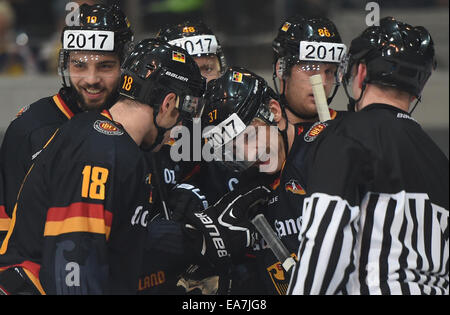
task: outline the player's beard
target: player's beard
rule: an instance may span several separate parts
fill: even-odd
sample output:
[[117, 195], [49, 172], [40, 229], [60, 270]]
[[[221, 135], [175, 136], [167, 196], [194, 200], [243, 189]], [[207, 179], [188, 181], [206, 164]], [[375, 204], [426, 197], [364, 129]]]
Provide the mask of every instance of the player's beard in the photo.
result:
[[72, 85], [72, 87], [76, 101], [81, 110], [85, 111], [98, 110], [109, 109], [117, 101], [119, 94], [116, 89], [108, 93], [103, 103], [99, 105], [97, 104], [89, 104], [85, 99], [80, 91]]
[[284, 101], [285, 105], [290, 112], [295, 116], [305, 121], [313, 121], [318, 119], [318, 114], [316, 109], [309, 109], [304, 105], [306, 104], [302, 104], [295, 106], [295, 107], [289, 104], [289, 103], [284, 96]]

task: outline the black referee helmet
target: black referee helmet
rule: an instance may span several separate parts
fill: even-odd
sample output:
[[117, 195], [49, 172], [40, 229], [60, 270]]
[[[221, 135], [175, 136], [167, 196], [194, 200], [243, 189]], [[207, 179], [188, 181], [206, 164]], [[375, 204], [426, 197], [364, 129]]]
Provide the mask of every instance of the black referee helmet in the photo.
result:
[[[405, 91], [419, 99], [423, 89], [432, 72], [436, 67], [434, 44], [429, 32], [422, 26], [414, 26], [398, 21], [392, 17], [386, 17], [380, 20], [380, 25], [367, 28], [356, 38], [352, 41], [348, 54], [339, 69], [339, 75], [347, 94], [350, 99], [347, 87], [351, 80], [353, 66], [362, 63], [367, 64], [367, 74], [364, 84], [372, 83], [395, 88], [401, 91]], [[350, 101], [349, 110], [354, 110], [354, 105], [358, 100]]]

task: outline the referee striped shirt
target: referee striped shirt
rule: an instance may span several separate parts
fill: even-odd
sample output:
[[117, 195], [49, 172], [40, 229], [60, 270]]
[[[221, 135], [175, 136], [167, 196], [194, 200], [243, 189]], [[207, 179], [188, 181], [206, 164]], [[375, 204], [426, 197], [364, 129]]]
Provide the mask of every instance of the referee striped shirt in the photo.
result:
[[403, 191], [396, 194], [367, 193], [360, 207], [352, 207], [344, 200], [339, 197], [318, 193], [312, 195], [305, 203], [301, 241], [298, 254], [301, 260], [294, 273], [291, 294], [448, 294], [449, 274], [448, 266], [449, 252], [448, 229], [448, 210], [432, 204], [426, 194], [407, 193]]
[[[449, 294], [449, 235], [448, 186], [449, 162], [413, 119], [399, 119], [398, 110], [384, 106], [371, 106], [367, 110], [350, 116], [338, 124], [330, 126], [318, 140], [308, 159], [308, 195], [303, 204], [303, 218], [299, 238], [298, 262], [293, 273], [288, 292], [294, 294]], [[402, 112], [402, 117], [409, 114]]]

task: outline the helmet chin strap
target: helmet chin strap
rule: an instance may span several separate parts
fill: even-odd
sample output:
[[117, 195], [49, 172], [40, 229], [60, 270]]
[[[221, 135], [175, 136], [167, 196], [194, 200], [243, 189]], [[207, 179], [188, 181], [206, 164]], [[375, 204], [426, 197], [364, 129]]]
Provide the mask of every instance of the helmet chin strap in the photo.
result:
[[347, 106], [348, 111], [351, 112], [355, 112], [356, 107], [357, 103], [361, 100], [365, 90], [367, 86], [367, 82], [365, 81], [363, 81], [363, 83], [361, 93], [358, 99], [354, 99], [350, 94], [348, 91], [347, 83], [345, 81], [344, 84], [344, 90], [348, 98], [349, 102]]
[[[273, 77], [273, 81], [276, 93], [280, 96], [280, 103], [282, 112], [282, 116], [285, 120], [286, 121], [286, 125], [284, 129], [282, 131], [278, 126], [278, 132], [281, 134], [285, 151], [285, 152], [286, 159], [289, 151], [288, 138], [287, 132], [289, 123], [286, 112], [286, 107], [290, 108], [287, 106], [287, 102], [285, 96], [285, 88], [286, 84], [285, 79], [281, 79], [283, 80], [283, 90], [281, 94], [278, 87], [278, 86], [276, 82], [276, 78], [279, 77], [276, 75], [276, 71], [274, 68]], [[294, 114], [295, 116], [295, 111]]]
[[282, 105], [281, 108], [282, 112], [282, 116], [285, 120], [286, 124], [285, 128], [282, 131], [278, 126], [278, 132], [281, 134], [283, 141], [285, 152], [285, 159], [286, 159], [289, 152], [288, 134], [287, 134], [289, 123], [286, 113], [284, 105]]
[[338, 83], [335, 87], [333, 92], [331, 96], [327, 98], [327, 102], [329, 106], [337, 93], [339, 86], [339, 85]]
[[[162, 144], [163, 138], [164, 140], [165, 133], [175, 127], [182, 119], [181, 114], [177, 119], [177, 120], [174, 125], [168, 128], [166, 128], [159, 126], [156, 119], [159, 112], [159, 109], [158, 111], [154, 111], [153, 117], [153, 121], [155, 126], [157, 130], [157, 136], [153, 144], [147, 147], [148, 146], [142, 146], [141, 144], [141, 148], [145, 151], [153, 151], [158, 145]], [[180, 100], [178, 96], [177, 97], [175, 108], [179, 109], [178, 108]]]
[[419, 96], [416, 101], [413, 107], [409, 113], [411, 116], [413, 112], [417, 106], [420, 101], [421, 103], [421, 96]]

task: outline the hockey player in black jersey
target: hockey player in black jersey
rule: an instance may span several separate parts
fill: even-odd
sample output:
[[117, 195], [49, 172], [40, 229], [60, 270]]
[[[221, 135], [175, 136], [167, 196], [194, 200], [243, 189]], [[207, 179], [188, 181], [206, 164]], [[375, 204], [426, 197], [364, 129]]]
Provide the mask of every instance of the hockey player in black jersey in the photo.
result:
[[[213, 157], [228, 167], [239, 171], [242, 181], [232, 193], [238, 195], [241, 190], [256, 184], [270, 186], [272, 192], [266, 209], [260, 209], [290, 252], [295, 255], [298, 245], [298, 234], [301, 217], [301, 205], [306, 192], [303, 165], [304, 157], [309, 147], [309, 143], [323, 130], [323, 123], [311, 123], [287, 124], [282, 108], [278, 101], [278, 96], [267, 84], [263, 78], [243, 68], [233, 67], [228, 69], [221, 78], [209, 82], [205, 96], [205, 108], [203, 114], [205, 125], [216, 126], [211, 130], [205, 131], [204, 135], [215, 149]], [[289, 280], [281, 268], [281, 264], [265, 245], [263, 240], [254, 246], [254, 251], [250, 252], [240, 261], [236, 261], [233, 278], [233, 294], [285, 294]], [[199, 198], [197, 207], [201, 206]]]
[[[196, 62], [200, 69], [203, 77], [208, 81], [212, 79], [216, 79], [222, 74], [226, 67], [226, 61], [219, 41], [210, 28], [202, 22], [193, 22], [187, 21], [182, 23], [165, 27], [158, 32], [157, 38], [176, 46], [186, 49]], [[149, 155], [155, 155], [160, 162], [160, 176], [165, 185], [165, 199], [175, 201], [167, 196], [175, 185], [185, 182], [193, 177], [206, 176], [210, 176], [215, 179], [218, 173], [227, 177], [234, 183], [237, 179], [231, 176], [227, 176], [229, 172], [225, 171], [215, 163], [211, 163], [213, 166], [201, 162], [201, 159], [194, 159], [191, 151], [189, 161], [172, 161], [170, 154], [171, 147], [176, 140], [172, 138], [163, 145], [157, 152]], [[212, 203], [216, 201], [234, 186], [226, 186], [225, 181], [220, 178], [214, 181], [214, 188], [217, 192], [215, 198], [208, 200]], [[193, 124], [187, 124], [192, 136], [194, 138]], [[176, 203], [182, 203], [184, 198], [177, 198]], [[175, 205], [174, 202], [171, 203], [172, 209]]]
[[[335, 74], [339, 63], [345, 53], [346, 48], [342, 41], [336, 26], [326, 18], [311, 18], [299, 16], [292, 16], [281, 25], [277, 35], [272, 44], [274, 53], [273, 62], [273, 77], [275, 86], [279, 95], [279, 102], [283, 114], [291, 124], [306, 123], [313, 123], [318, 121], [318, 115], [309, 77], [313, 75], [320, 74], [324, 83], [324, 89], [330, 103], [337, 91], [338, 87]], [[195, 182], [194, 186], [200, 190], [211, 204], [220, 198], [223, 193], [233, 190], [239, 182], [241, 175], [237, 172], [232, 172], [222, 167], [217, 167], [218, 163], [214, 162], [204, 163], [194, 172], [196, 176], [190, 180]], [[217, 113], [211, 110], [203, 113], [205, 124], [212, 124], [217, 118]], [[334, 119], [343, 114], [330, 109], [330, 118]], [[302, 129], [309, 128], [309, 125], [300, 127]], [[210, 178], [222, 178], [218, 181]], [[281, 134], [286, 137], [284, 129]], [[186, 194], [186, 200], [190, 195]], [[283, 143], [287, 143], [285, 138]]]
[[[206, 207], [216, 202], [225, 194], [233, 190], [239, 182], [239, 173], [224, 167], [222, 164], [214, 161], [206, 162], [201, 158], [201, 153], [194, 150], [201, 151], [201, 120], [187, 124], [191, 136], [190, 159], [174, 162], [170, 156], [170, 152], [177, 139], [172, 139], [161, 148], [158, 153], [153, 153], [160, 162], [158, 167], [161, 173], [160, 179], [166, 186], [163, 193], [171, 211], [180, 212], [191, 207], [191, 201], [200, 198]], [[205, 23], [187, 21], [182, 23], [165, 27], [158, 32], [156, 37], [169, 43], [186, 49], [194, 59], [199, 67], [203, 76], [209, 81], [220, 77], [226, 69], [225, 57], [219, 41], [213, 32]], [[195, 131], [196, 127], [199, 131], [197, 135]], [[198, 140], [198, 146], [193, 145]], [[177, 185], [176, 191], [172, 190]], [[175, 199], [170, 195], [176, 195]]]
[[[336, 80], [336, 73], [339, 63], [345, 55], [346, 48], [342, 41], [336, 26], [328, 19], [297, 16], [289, 17], [280, 27], [277, 36], [274, 40], [272, 46], [274, 54], [273, 63], [273, 80], [278, 94], [277, 101], [282, 118], [278, 124], [279, 132], [282, 138], [283, 150], [279, 151], [290, 152], [285, 158], [280, 157], [278, 162], [283, 161], [277, 167], [280, 173], [276, 181], [272, 183], [274, 191], [269, 202], [269, 208], [266, 215], [273, 228], [291, 253], [295, 255], [298, 244], [298, 236], [301, 220], [301, 205], [307, 189], [305, 183], [303, 159], [309, 147], [309, 143], [323, 130], [328, 122], [318, 123], [319, 119], [315, 100], [309, 79], [312, 75], [321, 74], [327, 100], [330, 104], [339, 86]], [[263, 284], [254, 286], [262, 289], [262, 293], [277, 294], [286, 294], [289, 279], [278, 260], [270, 252], [260, 255], [259, 259], [266, 260], [260, 265], [259, 279], [269, 280]], [[330, 116], [333, 120], [341, 117], [344, 113], [330, 109]]]
[[226, 68], [226, 63], [222, 48], [219, 41], [211, 29], [204, 22], [195, 22], [187, 21], [182, 23], [165, 27], [160, 30], [157, 35], [157, 38], [166, 41], [171, 44], [186, 49], [196, 62], [200, 69], [203, 77], [205, 77], [208, 81], [218, 78]]
[[[117, 88], [120, 77], [120, 65], [127, 50], [133, 38], [133, 34], [126, 16], [117, 6], [89, 5], [85, 4], [80, 6], [79, 26], [66, 26], [63, 30], [61, 37], [62, 48], [60, 52], [59, 71], [62, 78], [63, 86], [57, 94], [51, 97], [44, 98], [22, 109], [6, 131], [0, 151], [0, 165], [3, 175], [6, 213], [11, 216], [23, 178], [34, 160], [56, 129], [75, 115], [87, 110], [107, 108], [115, 102], [117, 97]], [[0, 230], [7, 227], [3, 225]]]
[[183, 119], [195, 117], [202, 108], [199, 101], [204, 91], [205, 81], [193, 59], [182, 49], [149, 38], [139, 43], [124, 63], [119, 100], [109, 110], [88, 112], [77, 115], [56, 131], [30, 169], [26, 177], [12, 215], [12, 222], [7, 235], [0, 248], [0, 292], [8, 294], [32, 293], [51, 294], [136, 294], [139, 288], [139, 281], [143, 268], [145, 247], [148, 241], [147, 224], [159, 211], [150, 204], [151, 194], [151, 176], [139, 145], [146, 147], [154, 144], [161, 129], [168, 129], [177, 124]]
[[340, 120], [331, 123], [313, 144], [306, 159], [307, 179], [307, 195], [304, 203], [298, 254], [299, 261], [294, 271], [288, 292], [294, 294], [449, 294], [449, 209], [449, 161], [411, 115], [411, 104], [419, 100], [426, 83], [436, 65], [433, 40], [427, 30], [419, 25], [415, 27], [388, 17], [380, 20], [380, 25], [367, 28], [353, 40], [347, 56], [341, 67], [341, 77], [348, 96], [350, 113]]
[[[274, 54], [273, 63], [273, 74], [274, 84], [277, 89], [279, 102], [283, 114], [291, 124], [306, 123], [313, 123], [319, 120], [315, 102], [309, 78], [313, 75], [321, 74], [324, 85], [324, 89], [330, 104], [337, 91], [338, 87], [335, 75], [339, 63], [345, 54], [346, 48], [335, 25], [329, 20], [325, 18], [311, 18], [299, 16], [293, 16], [286, 20], [280, 27], [277, 35], [272, 44]], [[222, 194], [231, 191], [237, 187], [242, 175], [237, 172], [233, 172], [222, 167], [214, 161], [210, 163], [203, 163], [194, 172], [195, 176], [190, 179], [194, 186], [200, 190], [211, 204], [220, 198]], [[217, 113], [204, 111], [203, 115], [205, 124], [212, 124], [216, 118]], [[330, 118], [334, 119], [343, 114], [330, 108]], [[298, 127], [301, 129], [308, 129], [310, 125]], [[281, 130], [281, 134], [286, 137], [285, 130]], [[190, 194], [185, 194], [187, 200]], [[286, 138], [283, 143], [287, 143]]]
[[76, 116], [54, 133], [27, 174], [12, 216], [12, 223], [0, 248], [0, 289], [2, 294], [134, 294], [165, 281], [167, 267], [176, 274], [199, 259], [205, 259], [213, 263], [216, 268], [226, 268], [231, 258], [253, 244], [254, 239], [246, 220], [247, 213], [266, 200], [267, 190], [261, 187], [255, 187], [239, 196], [231, 195], [202, 212], [189, 213], [181, 224], [161, 217], [168, 215], [152, 205], [152, 176], [140, 149], [154, 146], [156, 141], [161, 141], [159, 133], [200, 114], [205, 82], [196, 64], [185, 50], [154, 39], [140, 41], [123, 64], [121, 97], [109, 110], [88, 112]]
[[[330, 105], [339, 87], [335, 77], [336, 70], [346, 51], [346, 47], [343, 43], [337, 28], [332, 21], [326, 18], [315, 18], [296, 15], [285, 20], [278, 30], [278, 34], [272, 43], [273, 55], [273, 82], [288, 121], [293, 124], [301, 122], [315, 122], [319, 120], [316, 104], [309, 78], [313, 75], [321, 74], [326, 97]], [[335, 117], [335, 111], [330, 108], [330, 117]]]

